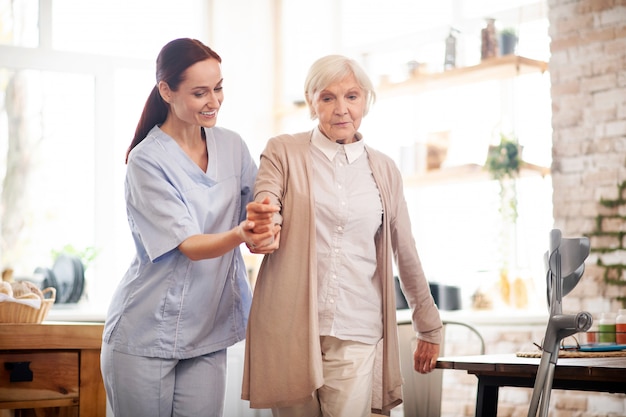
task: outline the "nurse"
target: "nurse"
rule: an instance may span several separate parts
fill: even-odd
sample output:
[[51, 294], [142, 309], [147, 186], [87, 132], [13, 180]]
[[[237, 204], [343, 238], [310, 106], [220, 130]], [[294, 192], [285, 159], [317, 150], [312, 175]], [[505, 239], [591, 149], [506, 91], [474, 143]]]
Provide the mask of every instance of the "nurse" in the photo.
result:
[[[239, 248], [243, 242], [250, 247], [263, 246], [276, 241], [278, 229], [270, 219], [278, 207], [267, 204], [251, 203], [257, 168], [242, 138], [236, 132], [216, 126], [216, 119], [224, 97], [220, 55], [199, 41], [185, 38], [173, 40], [162, 48], [156, 63], [156, 84], [147, 100], [126, 156], [127, 167], [125, 190], [128, 220], [137, 253], [113, 296], [106, 319], [102, 348], [101, 367], [108, 399], [116, 416], [221, 416], [223, 412], [226, 380], [226, 348], [244, 339], [251, 297], [245, 266]], [[254, 212], [254, 221], [246, 220], [246, 207]]]

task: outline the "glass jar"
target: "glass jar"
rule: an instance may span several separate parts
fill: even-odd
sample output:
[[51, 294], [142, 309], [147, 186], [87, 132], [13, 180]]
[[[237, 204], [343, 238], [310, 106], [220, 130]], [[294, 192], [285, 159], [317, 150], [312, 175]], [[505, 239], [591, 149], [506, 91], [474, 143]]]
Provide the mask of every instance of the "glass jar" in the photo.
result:
[[599, 343], [615, 343], [616, 339], [616, 326], [615, 315], [612, 313], [602, 313], [599, 323], [598, 329], [599, 331]]
[[626, 309], [619, 309], [618, 314], [616, 318], [616, 343], [622, 345], [626, 345]]

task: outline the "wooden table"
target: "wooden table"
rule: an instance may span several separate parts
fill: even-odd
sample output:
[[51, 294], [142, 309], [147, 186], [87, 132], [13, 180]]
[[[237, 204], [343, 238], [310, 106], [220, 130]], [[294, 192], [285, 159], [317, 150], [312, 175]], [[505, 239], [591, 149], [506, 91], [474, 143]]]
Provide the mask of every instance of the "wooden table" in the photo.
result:
[[[501, 354], [497, 355], [488, 355], [445, 357], [440, 358], [436, 368], [447, 369], [464, 370], [478, 377], [478, 389], [475, 415], [484, 417], [497, 415], [498, 392], [500, 387], [504, 386], [533, 388], [539, 365], [540, 359], [519, 357], [514, 354]], [[575, 390], [618, 393], [626, 393], [626, 357], [587, 357], [583, 358], [558, 358], [552, 385], [553, 389]]]
[[[0, 409], [56, 409], [55, 415], [89, 417], [104, 417], [106, 413], [106, 396], [100, 370], [100, 352], [103, 328], [103, 323], [44, 323], [42, 324], [0, 324]], [[40, 415], [47, 415], [45, 411]]]

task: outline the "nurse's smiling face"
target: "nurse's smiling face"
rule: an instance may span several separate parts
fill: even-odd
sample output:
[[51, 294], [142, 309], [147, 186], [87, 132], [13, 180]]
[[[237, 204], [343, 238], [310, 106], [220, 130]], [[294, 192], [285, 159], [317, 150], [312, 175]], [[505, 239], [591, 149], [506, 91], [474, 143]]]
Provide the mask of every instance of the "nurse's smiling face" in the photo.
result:
[[363, 89], [358, 83], [354, 75], [349, 75], [341, 80], [331, 84], [322, 90], [316, 93], [311, 103], [311, 105], [319, 121], [319, 128], [326, 137], [335, 142], [340, 143], [349, 143], [353, 142], [365, 112], [366, 106], [366, 95]]
[[185, 70], [183, 79], [176, 91], [171, 90], [166, 82], [160, 81], [159, 90], [164, 100], [169, 103], [170, 107], [169, 117], [173, 117], [187, 124], [209, 128], [215, 126], [219, 109], [224, 98], [222, 84], [223, 80], [220, 63], [215, 59], [211, 58], [196, 63]]

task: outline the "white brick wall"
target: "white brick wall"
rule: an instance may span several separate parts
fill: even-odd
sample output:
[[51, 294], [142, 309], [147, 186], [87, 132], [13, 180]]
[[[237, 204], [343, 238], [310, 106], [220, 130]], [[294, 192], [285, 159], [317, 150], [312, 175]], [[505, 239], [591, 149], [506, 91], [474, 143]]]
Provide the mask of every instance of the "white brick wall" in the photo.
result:
[[597, 213], [597, 204], [589, 204], [584, 210], [580, 199], [596, 203], [599, 197], [611, 198], [616, 191], [616, 185], [626, 178], [624, 145], [626, 141], [626, 92], [624, 87], [626, 66], [626, 6], [623, 1], [596, 1], [548, 0], [552, 56], [549, 64], [552, 87], [553, 115], [553, 167], [555, 223], [563, 230], [564, 235], [578, 235], [589, 233], [589, 221], [580, 221], [577, 217], [593, 218]]

